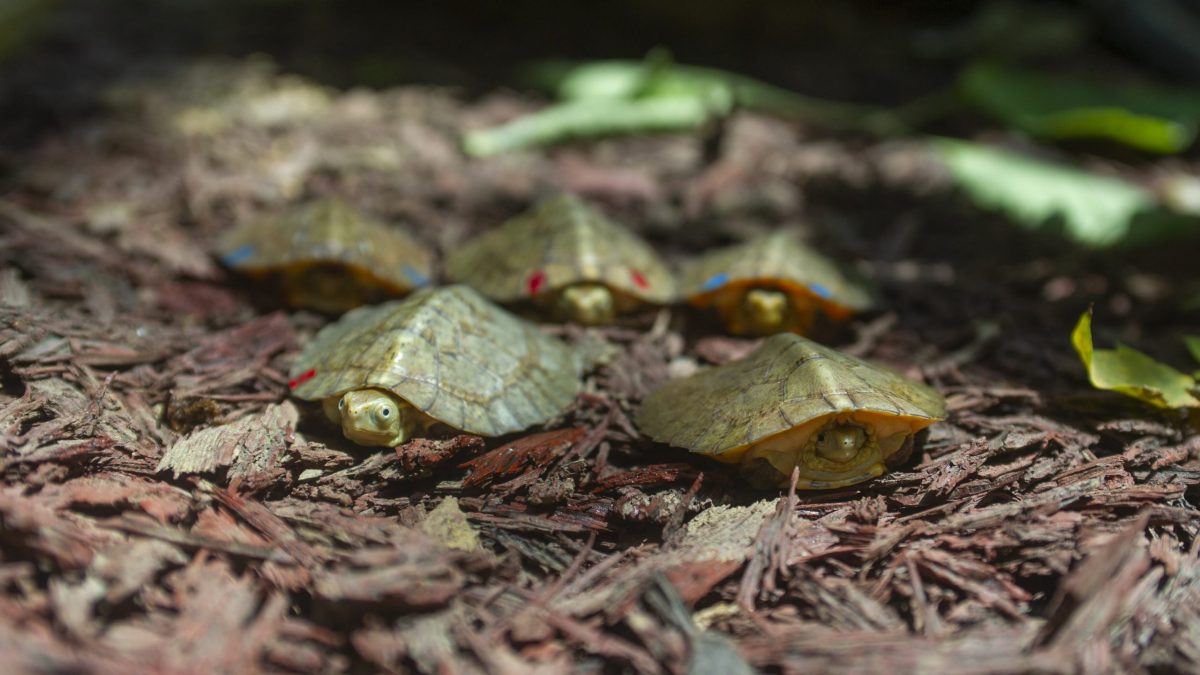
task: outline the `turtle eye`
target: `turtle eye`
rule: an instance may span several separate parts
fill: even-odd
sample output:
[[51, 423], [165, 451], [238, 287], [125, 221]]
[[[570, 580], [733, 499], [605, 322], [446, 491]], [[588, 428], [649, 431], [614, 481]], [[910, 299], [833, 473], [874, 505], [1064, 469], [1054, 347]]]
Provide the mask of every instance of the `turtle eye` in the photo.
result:
[[344, 411], [346, 407], [346, 402], [344, 398], [343, 398], [339, 400], [338, 407], [340, 411]]
[[380, 416], [385, 419], [389, 418], [391, 415], [391, 407], [386, 405], [381, 407], [380, 412]]

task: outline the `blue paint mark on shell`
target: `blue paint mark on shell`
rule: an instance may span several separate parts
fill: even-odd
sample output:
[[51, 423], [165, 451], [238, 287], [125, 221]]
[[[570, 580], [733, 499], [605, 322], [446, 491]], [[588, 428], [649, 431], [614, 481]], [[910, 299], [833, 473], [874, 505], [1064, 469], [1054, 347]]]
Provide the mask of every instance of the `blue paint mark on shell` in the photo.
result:
[[230, 266], [234, 266], [244, 262], [254, 256], [255, 252], [254, 245], [246, 244], [220, 257], [223, 263]]
[[702, 287], [702, 290], [709, 291], [716, 289], [724, 285], [729, 281], [729, 277], [727, 273], [722, 272], [714, 275], [705, 281]]
[[430, 281], [429, 277], [424, 274], [409, 264], [405, 264], [402, 268], [402, 272], [415, 287], [423, 287], [429, 285]]
[[833, 294], [830, 290], [822, 285], [814, 283], [808, 285], [809, 290], [818, 296], [824, 299], [830, 299]]

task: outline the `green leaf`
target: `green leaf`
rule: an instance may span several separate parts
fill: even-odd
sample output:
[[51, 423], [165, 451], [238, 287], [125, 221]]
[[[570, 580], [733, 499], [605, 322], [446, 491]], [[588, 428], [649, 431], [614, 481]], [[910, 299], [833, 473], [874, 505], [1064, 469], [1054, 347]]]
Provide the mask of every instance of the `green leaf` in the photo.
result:
[[1183, 339], [1188, 350], [1195, 361], [1200, 362], [1200, 336], [1189, 335], [1185, 335]]
[[776, 115], [843, 127], [858, 124], [865, 118], [882, 115], [878, 108], [812, 98], [742, 75], [718, 69], [684, 65], [673, 62], [668, 51], [659, 48], [651, 51], [645, 60], [605, 60], [579, 63], [572, 66], [562, 61], [545, 64], [540, 71], [540, 82], [562, 100], [642, 99], [662, 97], [695, 97], [728, 99], [731, 105]]
[[570, 139], [656, 131], [693, 129], [714, 117], [728, 115], [737, 107], [836, 128], [856, 128], [879, 134], [895, 134], [903, 129], [903, 122], [889, 111], [873, 107], [809, 98], [749, 77], [721, 70], [675, 64], [668, 50], [656, 47], [642, 61], [610, 60], [586, 62], [544, 61], [523, 68], [522, 79], [551, 92], [563, 102], [496, 128], [465, 133], [462, 145], [468, 154], [483, 156]]
[[949, 139], [935, 139], [934, 148], [957, 182], [979, 207], [1000, 211], [1030, 229], [1041, 228], [1051, 221], [1060, 220], [1067, 236], [1088, 246], [1101, 247], [1119, 243], [1130, 237], [1135, 216], [1150, 212], [1157, 205], [1152, 193], [1129, 182], [1067, 166], [1031, 158], [990, 146]]
[[555, 104], [502, 125], [465, 133], [462, 143], [464, 151], [470, 155], [480, 157], [572, 139], [599, 137], [604, 135], [690, 130], [698, 127], [723, 109], [723, 102], [694, 97], [673, 97], [638, 100], [578, 100]]
[[1192, 377], [1153, 359], [1148, 355], [1119, 343], [1115, 350], [1094, 350], [1091, 327], [1092, 313], [1090, 308], [1080, 318], [1072, 334], [1072, 342], [1088, 373], [1091, 384], [1099, 389], [1119, 392], [1162, 408], [1200, 407], [1200, 400], [1196, 396], [1196, 381]]
[[550, 66], [557, 75], [555, 80], [544, 80], [546, 87], [562, 100], [629, 99], [685, 96], [712, 97], [731, 97], [731, 80], [736, 76], [723, 71], [702, 69], [676, 65], [669, 50], [657, 46], [642, 60], [602, 60], [570, 64], [566, 62], [551, 62]]
[[538, 64], [544, 73], [541, 79], [542, 87], [561, 100], [631, 99], [643, 94], [651, 70], [646, 62], [623, 60], [604, 60], [584, 63], [558, 62]]
[[1200, 91], [1178, 88], [1139, 86], [1118, 86], [1066, 78], [1045, 76], [988, 63], [977, 63], [964, 71], [959, 80], [960, 89], [967, 99], [1005, 124], [1037, 136], [1050, 139], [1099, 138], [1111, 140], [1146, 151], [1167, 154], [1178, 153], [1189, 147], [1195, 139], [1200, 118]]

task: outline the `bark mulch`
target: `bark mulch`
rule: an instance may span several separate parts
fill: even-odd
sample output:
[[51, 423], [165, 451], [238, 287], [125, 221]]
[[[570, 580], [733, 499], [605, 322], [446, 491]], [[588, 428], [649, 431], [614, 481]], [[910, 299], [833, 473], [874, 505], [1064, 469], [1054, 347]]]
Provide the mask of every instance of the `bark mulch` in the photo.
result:
[[[112, 89], [107, 111], [12, 158], [0, 199], [0, 647], [7, 672], [649, 672], [1172, 672], [1200, 670], [1200, 568], [1194, 486], [1200, 481], [1200, 436], [1184, 420], [1090, 388], [1067, 340], [1072, 323], [1088, 303], [1147, 348], [1163, 347], [1174, 330], [1171, 269], [1077, 255], [967, 207], [913, 142], [865, 143], [742, 113], [705, 134], [615, 140], [471, 161], [456, 150], [457, 131], [510, 118], [536, 104], [502, 92], [469, 103], [433, 87], [335, 93], [251, 63], [218, 63]], [[577, 191], [640, 231], [672, 260], [780, 225], [802, 226], [825, 251], [860, 265], [880, 286], [883, 308], [823, 337], [831, 344], [928, 380], [947, 395], [950, 412], [911, 465], [866, 485], [827, 492], [754, 493], [723, 466], [647, 442], [630, 422], [639, 400], [660, 381], [743, 355], [754, 343], [720, 336], [712, 322], [682, 309], [644, 312], [610, 328], [547, 327], [594, 355], [586, 389], [563, 420], [510, 438], [419, 438], [390, 452], [353, 446], [322, 421], [318, 408], [287, 397], [287, 366], [327, 317], [278, 309], [258, 288], [223, 271], [210, 255], [215, 238], [232, 224], [306, 196], [339, 193], [380, 217], [398, 221], [442, 253], [556, 188]]]

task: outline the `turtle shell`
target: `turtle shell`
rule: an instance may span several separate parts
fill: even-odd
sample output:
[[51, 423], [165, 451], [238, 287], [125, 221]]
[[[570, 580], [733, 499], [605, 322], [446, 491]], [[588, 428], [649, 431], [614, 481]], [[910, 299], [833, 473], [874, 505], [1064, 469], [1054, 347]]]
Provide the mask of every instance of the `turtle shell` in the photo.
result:
[[293, 395], [304, 400], [323, 400], [355, 389], [374, 388], [391, 391], [418, 410], [440, 422], [466, 432], [488, 436], [504, 434], [545, 422], [569, 407], [580, 387], [579, 365], [573, 352], [563, 343], [491, 303], [469, 287], [458, 285], [419, 291], [405, 299], [353, 310], [319, 332], [291, 369]]
[[742, 293], [751, 288], [778, 288], [793, 296], [815, 302], [825, 314], [836, 320], [841, 320], [872, 305], [872, 296], [864, 286], [854, 281], [832, 261], [801, 242], [793, 232], [782, 230], [747, 242], [707, 253], [684, 266], [680, 275], [680, 294], [692, 304], [703, 308], [715, 304], [721, 295]]
[[[378, 290], [381, 297], [401, 295], [429, 284], [432, 276], [433, 256], [427, 249], [401, 229], [372, 220], [341, 199], [325, 198], [306, 203], [256, 221], [250, 221], [230, 231], [218, 244], [218, 256], [227, 267], [252, 276], [264, 276], [283, 272], [287, 285], [317, 284], [316, 270], [333, 268], [345, 283], [339, 283], [323, 294], [329, 296], [316, 303], [332, 305], [331, 309], [346, 309], [374, 299], [369, 291]], [[313, 304], [307, 299], [321, 295], [320, 289], [302, 289], [288, 296], [305, 299], [298, 304]]]
[[515, 302], [554, 292], [580, 282], [599, 282], [622, 295], [645, 303], [667, 303], [674, 299], [675, 286], [673, 275], [652, 248], [633, 233], [571, 195], [561, 195], [541, 202], [530, 210], [464, 243], [446, 262], [447, 276], [453, 281], [467, 283], [499, 302]]
[[[801, 447], [810, 435], [832, 420], [850, 420], [880, 432], [880, 438], [903, 432], [906, 438], [945, 416], [944, 400], [938, 392], [895, 372], [842, 353], [793, 333], [780, 333], [764, 340], [760, 347], [742, 359], [664, 384], [646, 397], [636, 417], [639, 428], [652, 439], [728, 462], [741, 462], [757, 447], [778, 449], [780, 440]], [[820, 480], [802, 475], [802, 487], [837, 487], [837, 481], [826, 477]]]

